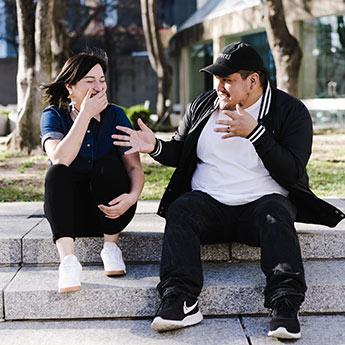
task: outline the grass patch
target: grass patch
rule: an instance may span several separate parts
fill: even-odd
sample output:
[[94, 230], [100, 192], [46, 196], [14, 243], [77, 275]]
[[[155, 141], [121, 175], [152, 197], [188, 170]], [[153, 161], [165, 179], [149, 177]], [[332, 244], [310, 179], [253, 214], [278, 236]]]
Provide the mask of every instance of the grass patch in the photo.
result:
[[17, 172], [23, 173], [21, 174], [25, 173], [25, 172], [28, 168], [32, 168], [33, 166], [33, 162], [28, 161], [26, 162], [21, 163], [17, 170], [19, 171]]
[[174, 170], [174, 168], [164, 166], [155, 164], [144, 164], [145, 183], [143, 191], [140, 199], [142, 200], [161, 199], [167, 185]]
[[320, 197], [332, 196], [339, 197], [345, 197], [345, 161], [324, 161], [315, 159], [310, 161], [307, 171], [310, 179], [310, 186], [313, 191]]
[[[47, 166], [47, 157], [43, 155], [39, 152], [35, 155], [29, 156], [21, 152], [8, 152], [4, 146], [0, 145], [0, 202], [21, 201], [38, 201], [43, 200], [43, 193], [44, 177]], [[311, 188], [318, 197], [334, 196], [345, 198], [345, 135], [342, 133], [329, 133], [325, 131], [322, 134], [314, 136], [313, 153], [307, 168], [310, 179]], [[175, 168], [165, 167], [149, 160], [144, 160], [145, 185], [140, 200], [160, 199], [163, 194], [173, 172]]]
[[4, 179], [0, 181], [0, 202], [29, 201], [43, 201], [43, 184], [41, 181], [33, 180], [30, 181], [26, 180], [10, 180]]
[[15, 151], [10, 151], [0, 150], [0, 162], [4, 162], [9, 159], [16, 158], [20, 158], [27, 157], [27, 154], [23, 153], [25, 152]]

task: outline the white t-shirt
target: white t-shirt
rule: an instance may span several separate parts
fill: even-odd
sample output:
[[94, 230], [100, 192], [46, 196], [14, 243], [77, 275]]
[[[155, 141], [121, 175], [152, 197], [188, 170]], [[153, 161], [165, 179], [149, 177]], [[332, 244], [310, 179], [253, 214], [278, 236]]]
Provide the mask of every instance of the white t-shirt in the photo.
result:
[[[192, 178], [192, 190], [200, 190], [210, 195], [221, 203], [228, 205], [239, 205], [248, 203], [258, 199], [263, 196], [268, 194], [277, 193], [287, 196], [288, 192], [273, 179], [257, 154], [253, 145], [248, 139], [240, 137], [234, 137], [226, 139], [222, 139], [223, 133], [214, 132], [214, 128], [221, 126], [216, 124], [216, 120], [229, 118], [219, 110], [215, 110], [211, 115], [200, 135], [197, 146], [197, 151], [198, 163]], [[258, 118], [262, 96], [258, 101], [245, 110], [256, 119]]]

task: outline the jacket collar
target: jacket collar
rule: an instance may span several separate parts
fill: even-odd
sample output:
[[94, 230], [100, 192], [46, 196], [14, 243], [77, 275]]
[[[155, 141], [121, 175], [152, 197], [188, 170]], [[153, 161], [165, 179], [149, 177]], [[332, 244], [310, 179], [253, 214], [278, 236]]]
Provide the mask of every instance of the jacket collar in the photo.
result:
[[272, 91], [269, 80], [267, 83], [267, 84], [262, 100], [259, 113], [258, 120], [260, 120], [265, 116], [268, 114], [271, 103], [272, 93]]
[[[261, 103], [259, 113], [258, 120], [260, 120], [265, 116], [268, 114], [271, 103], [272, 95], [272, 91], [269, 80], [268, 82], [267, 80], [267, 85], [264, 91], [264, 92]], [[213, 103], [212, 111], [218, 109], [219, 105], [220, 102], [216, 91], [214, 91], [215, 99]]]

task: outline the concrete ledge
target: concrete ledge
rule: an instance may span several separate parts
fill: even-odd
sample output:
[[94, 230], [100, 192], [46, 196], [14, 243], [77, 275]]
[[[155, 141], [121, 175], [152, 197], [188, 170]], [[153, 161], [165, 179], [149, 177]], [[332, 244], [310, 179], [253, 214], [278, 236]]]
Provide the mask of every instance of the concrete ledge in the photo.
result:
[[[164, 228], [164, 219], [154, 214], [137, 214], [127, 228], [121, 235], [120, 246], [123, 252], [124, 260], [128, 262], [156, 262], [160, 261], [162, 246], [162, 240]], [[47, 220], [43, 220], [40, 224], [23, 238], [23, 264], [55, 264], [59, 262], [56, 248], [52, 241], [50, 228]], [[76, 254], [81, 262], [86, 263], [101, 263], [100, 254], [103, 242], [101, 238], [76, 238]], [[202, 259], [206, 261], [229, 261], [230, 257], [229, 247], [228, 243], [223, 245], [211, 245], [203, 246], [202, 251]]]
[[36, 226], [41, 221], [38, 219], [27, 219], [26, 217], [14, 216], [11, 217], [7, 216], [0, 216], [0, 265], [7, 265], [20, 264], [22, 261], [22, 239], [26, 233], [27, 233]]
[[111, 344], [122, 345], [179, 345], [183, 344], [188, 345], [248, 345], [247, 341], [242, 329], [240, 322], [237, 318], [229, 318], [225, 319], [206, 319], [201, 323], [193, 327], [186, 328], [182, 330], [162, 333], [158, 333], [151, 330], [150, 326], [151, 320], [101, 320], [61, 321], [42, 321], [30, 322], [26, 321], [4, 322], [0, 324], [1, 341], [7, 345], [80, 345], [107, 345]]
[[3, 294], [2, 294], [4, 289], [10, 282], [18, 271], [18, 268], [10, 267], [2, 267], [4, 268], [0, 268], [0, 290], [1, 294], [0, 301], [0, 319], [3, 319], [4, 317], [4, 313]]
[[[299, 342], [285, 342], [288, 343], [302, 345], [340, 345], [345, 344], [345, 315], [329, 315], [327, 316], [303, 316], [298, 319], [300, 319], [302, 338], [297, 341]], [[242, 322], [245, 329], [246, 334], [250, 340], [252, 345], [274, 345], [283, 344], [284, 341], [279, 341], [273, 338], [267, 338], [269, 319], [268, 317], [244, 317]]]
[[[146, 265], [129, 265], [127, 277], [112, 279], [104, 276], [101, 267], [84, 267], [81, 292], [61, 295], [57, 293], [57, 284], [58, 274], [57, 269], [27, 267], [22, 268], [4, 291], [5, 315], [6, 320], [20, 319], [99, 318], [137, 317], [153, 316], [159, 303], [158, 294], [155, 289], [158, 282], [158, 265], [144, 264]], [[200, 308], [204, 315], [226, 315], [267, 313], [263, 305], [263, 290], [265, 279], [257, 263], [227, 264], [204, 264], [205, 280], [204, 288], [200, 297]], [[307, 282], [309, 287], [305, 302], [302, 307], [302, 311], [310, 313], [345, 312], [345, 260], [332, 260], [328, 261], [314, 261], [306, 262], [305, 267]]]
[[[325, 226], [309, 224], [296, 223], [296, 227], [299, 238], [302, 253], [302, 257], [306, 259], [324, 259], [345, 258], [345, 219], [334, 228], [329, 228]], [[236, 243], [232, 243], [231, 250], [231, 258], [235, 260], [242, 260], [255, 261], [260, 259], [260, 249]]]
[[[30, 214], [41, 207], [43, 203], [10, 203], [10, 205], [0, 203], [0, 265], [25, 264], [58, 264], [58, 257], [56, 249], [52, 242], [50, 228], [46, 219], [36, 218], [40, 212], [36, 214], [35, 218], [26, 218]], [[120, 245], [123, 251], [124, 257], [127, 262], [156, 262], [160, 260], [165, 220], [153, 213], [158, 205], [158, 201], [146, 201], [138, 203], [138, 212], [126, 230], [122, 233]], [[303, 224], [297, 223], [296, 227], [298, 232], [303, 256], [306, 259], [345, 258], [345, 220], [333, 229], [318, 225]], [[260, 257], [259, 249], [235, 243], [231, 244], [202, 246], [202, 260], [207, 261], [257, 261]], [[76, 253], [81, 261], [85, 263], [101, 263], [99, 254], [102, 246], [102, 240], [98, 238], [79, 238], [76, 242]], [[329, 199], [333, 204], [342, 208], [345, 204], [343, 199]], [[13, 216], [1, 216], [4, 210]]]

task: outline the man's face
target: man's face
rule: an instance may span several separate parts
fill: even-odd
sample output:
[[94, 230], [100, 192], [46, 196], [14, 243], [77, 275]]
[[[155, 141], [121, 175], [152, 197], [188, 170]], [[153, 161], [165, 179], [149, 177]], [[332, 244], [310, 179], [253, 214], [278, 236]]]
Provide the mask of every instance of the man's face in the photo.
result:
[[246, 107], [247, 103], [250, 93], [251, 82], [250, 81], [250, 76], [245, 79], [242, 79], [241, 75], [237, 72], [225, 77], [221, 77], [215, 76], [218, 82], [216, 89], [220, 102], [220, 110], [236, 110], [236, 104], [238, 104], [242, 107]]

